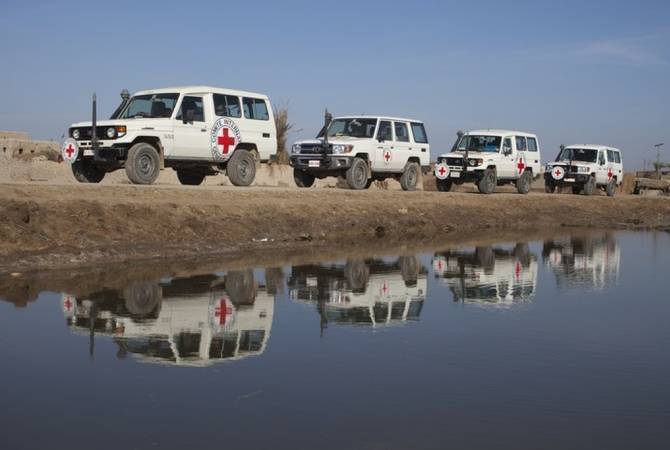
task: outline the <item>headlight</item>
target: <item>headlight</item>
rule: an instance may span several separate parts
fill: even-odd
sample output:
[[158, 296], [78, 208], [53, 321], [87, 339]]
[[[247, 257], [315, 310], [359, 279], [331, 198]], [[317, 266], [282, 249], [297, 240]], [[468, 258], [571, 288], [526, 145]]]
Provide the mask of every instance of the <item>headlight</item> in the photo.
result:
[[476, 167], [481, 165], [483, 161], [482, 159], [468, 159], [468, 164], [473, 167]]
[[350, 145], [335, 144], [333, 145], [332, 146], [332, 153], [335, 154], [339, 154], [348, 153], [352, 151], [354, 146]]
[[297, 144], [293, 144], [292, 149], [292, 153], [296, 154], [300, 153], [301, 147], [301, 145], [296, 143]]
[[107, 138], [112, 139], [114, 139], [116, 135], [116, 131], [114, 127], [111, 127], [106, 130], [106, 134]]
[[544, 167], [545, 172], [551, 172], [553, 169], [554, 168], [550, 165], [549, 164], [545, 165], [545, 169]]
[[74, 129], [72, 132], [72, 136], [75, 140], [79, 140], [80, 136], [80, 131], [78, 129]]
[[579, 166], [577, 168], [578, 173], [585, 173], [589, 172], [589, 167]]

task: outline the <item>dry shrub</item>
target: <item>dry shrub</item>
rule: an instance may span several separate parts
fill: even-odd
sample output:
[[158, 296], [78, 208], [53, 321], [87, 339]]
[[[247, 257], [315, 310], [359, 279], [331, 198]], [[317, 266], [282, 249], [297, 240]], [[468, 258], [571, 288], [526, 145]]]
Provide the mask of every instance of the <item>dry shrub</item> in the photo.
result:
[[275, 108], [274, 112], [276, 128], [277, 142], [277, 153], [273, 162], [277, 164], [288, 164], [289, 158], [287, 147], [287, 138], [289, 131], [294, 128], [294, 124], [289, 121], [289, 113], [287, 104]]

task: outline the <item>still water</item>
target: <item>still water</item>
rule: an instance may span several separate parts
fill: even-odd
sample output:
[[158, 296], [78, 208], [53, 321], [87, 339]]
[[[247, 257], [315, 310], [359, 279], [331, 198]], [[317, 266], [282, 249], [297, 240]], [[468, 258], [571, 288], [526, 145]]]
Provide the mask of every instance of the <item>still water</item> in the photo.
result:
[[135, 449], [234, 448], [385, 448], [670, 448], [670, 236], [666, 233], [593, 233], [561, 236], [525, 243], [512, 242], [412, 255], [334, 260], [315, 264], [222, 271], [181, 276], [138, 277], [139, 267], [115, 278], [58, 279], [59, 292], [19, 295], [24, 288], [5, 278], [0, 285], [0, 322], [1, 448]]

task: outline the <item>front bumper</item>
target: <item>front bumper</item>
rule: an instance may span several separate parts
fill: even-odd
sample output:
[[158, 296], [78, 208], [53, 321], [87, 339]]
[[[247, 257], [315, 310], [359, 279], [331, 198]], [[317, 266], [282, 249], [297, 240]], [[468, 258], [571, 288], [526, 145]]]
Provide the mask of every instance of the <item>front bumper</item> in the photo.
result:
[[296, 154], [290, 156], [289, 163], [292, 167], [311, 172], [325, 172], [346, 170], [351, 166], [352, 158], [344, 156], [336, 155], [310, 154]]
[[590, 179], [591, 175], [587, 173], [566, 173], [561, 180], [555, 180], [550, 173], [544, 173], [544, 180], [558, 186], [564, 185], [581, 184], [586, 183]]

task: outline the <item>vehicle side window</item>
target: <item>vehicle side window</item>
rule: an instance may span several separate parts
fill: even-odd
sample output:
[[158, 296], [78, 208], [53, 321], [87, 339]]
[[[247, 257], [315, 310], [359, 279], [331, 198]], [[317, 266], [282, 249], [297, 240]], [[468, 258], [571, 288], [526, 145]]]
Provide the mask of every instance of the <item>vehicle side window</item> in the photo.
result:
[[503, 153], [511, 153], [512, 151], [512, 142], [511, 138], [505, 138], [503, 144]]
[[538, 148], [537, 147], [537, 142], [536, 138], [533, 138], [529, 137], [528, 139], [527, 137], [527, 150], [531, 152], [537, 152]]
[[263, 99], [247, 98], [246, 96], [243, 100], [243, 106], [244, 114], [245, 118], [249, 119], [260, 120], [269, 120], [269, 114], [267, 106]]
[[425, 130], [424, 125], [420, 123], [412, 123], [411, 125], [412, 133], [414, 138], [414, 142], [423, 144], [428, 143], [428, 139]]
[[239, 97], [235, 96], [219, 94], [214, 94], [213, 97], [215, 112], [216, 116], [223, 117], [227, 117], [240, 118], [241, 116], [240, 102]]
[[621, 163], [621, 157], [620, 152], [616, 151], [614, 151], [614, 162], [617, 163]]
[[605, 155], [603, 151], [599, 151], [598, 163], [601, 165], [604, 165], [605, 163]]
[[607, 162], [611, 162], [610, 163], [614, 162], [614, 152], [611, 150], [607, 150]]
[[526, 151], [527, 149], [527, 144], [526, 137], [518, 136], [515, 138], [516, 142], [516, 150], [519, 151]]
[[392, 125], [390, 121], [381, 121], [379, 125], [379, 129], [377, 135], [378, 139], [385, 141], [390, 141], [393, 139], [392, 132]]
[[396, 140], [400, 142], [409, 142], [409, 135], [408, 128], [406, 123], [398, 122], [394, 122], [395, 130]]
[[192, 110], [193, 112], [193, 120], [199, 122], [204, 122], [205, 120], [203, 104], [203, 97], [188, 96], [184, 96], [178, 113], [175, 119], [181, 120], [187, 116], [187, 111]]

